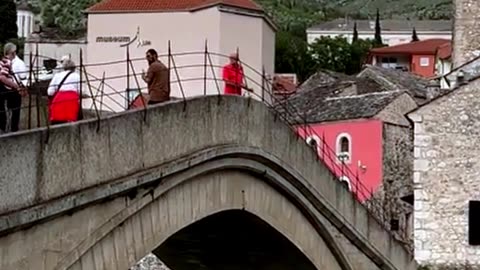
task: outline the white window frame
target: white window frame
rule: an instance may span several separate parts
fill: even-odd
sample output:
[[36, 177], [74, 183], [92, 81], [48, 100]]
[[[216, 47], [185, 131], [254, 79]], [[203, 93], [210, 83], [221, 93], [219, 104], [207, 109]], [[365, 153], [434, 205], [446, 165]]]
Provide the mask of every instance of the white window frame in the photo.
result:
[[430, 64], [430, 58], [426, 57], [420, 57], [420, 66], [423, 67], [428, 67]]
[[351, 191], [352, 191], [351, 182], [349, 178], [345, 176], [341, 176], [339, 179], [340, 182], [346, 182], [348, 186], [348, 190]]
[[[338, 163], [342, 163], [341, 157], [345, 157], [344, 163], [347, 164], [351, 163], [352, 157], [352, 139], [350, 134], [344, 132], [339, 134], [336, 139], [336, 151], [337, 161]], [[342, 152], [341, 149], [341, 140], [345, 137], [348, 141], [348, 151], [346, 152]]]

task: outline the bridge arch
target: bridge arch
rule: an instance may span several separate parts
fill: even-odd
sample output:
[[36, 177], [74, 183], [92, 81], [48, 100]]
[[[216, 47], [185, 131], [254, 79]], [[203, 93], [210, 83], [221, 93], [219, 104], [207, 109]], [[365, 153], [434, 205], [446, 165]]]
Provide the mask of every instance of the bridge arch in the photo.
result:
[[[88, 237], [59, 263], [55, 269], [126, 269], [152, 250], [161, 254], [162, 244], [182, 230], [227, 211], [238, 210], [257, 217], [270, 226], [303, 253], [308, 260], [317, 269], [353, 269], [346, 257], [327, 230], [320, 232], [321, 221], [312, 221], [297, 205], [259, 176], [246, 171], [226, 169], [198, 176], [186, 181], [171, 179], [148, 193], [138, 197], [132, 203], [117, 215], [125, 218], [111, 218], [119, 224], [107, 224], [95, 232]], [[329, 239], [324, 239], [325, 235], [330, 235]]]

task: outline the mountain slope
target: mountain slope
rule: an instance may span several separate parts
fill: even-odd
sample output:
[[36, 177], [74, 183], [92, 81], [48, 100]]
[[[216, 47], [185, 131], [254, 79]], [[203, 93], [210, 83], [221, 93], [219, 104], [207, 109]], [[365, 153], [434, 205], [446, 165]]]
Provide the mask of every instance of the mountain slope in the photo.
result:
[[382, 17], [385, 18], [403, 18], [434, 19], [445, 19], [450, 18], [453, 10], [453, 0], [335, 0], [333, 1], [329, 1], [328, 5], [332, 7], [336, 7], [341, 11], [347, 14], [364, 18], [368, 16], [374, 17], [377, 8], [379, 9]]

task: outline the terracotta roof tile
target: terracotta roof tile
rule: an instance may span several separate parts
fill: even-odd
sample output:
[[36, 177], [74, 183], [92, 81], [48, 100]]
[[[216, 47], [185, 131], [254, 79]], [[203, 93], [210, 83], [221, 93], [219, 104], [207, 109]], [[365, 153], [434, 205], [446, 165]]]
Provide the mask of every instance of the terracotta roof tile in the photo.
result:
[[441, 59], [447, 59], [451, 57], [452, 53], [452, 44], [453, 43], [449, 42], [443, 45], [439, 46], [437, 52], [437, 56]]
[[373, 54], [390, 54], [394, 53], [399, 54], [418, 54], [435, 55], [438, 47], [443, 45], [446, 43], [450, 43], [451, 41], [447, 39], [427, 39], [420, 41], [412, 42], [388, 47], [376, 48], [369, 51]]
[[285, 95], [287, 96], [295, 93], [297, 89], [297, 85], [294, 83], [294, 79], [289, 77], [281, 76], [274, 76], [272, 88], [274, 94], [277, 95]]
[[172, 11], [190, 11], [206, 7], [217, 5], [225, 5], [247, 9], [253, 10], [262, 11], [262, 8], [252, 0], [104, 0], [89, 8], [87, 12], [91, 13], [100, 12], [132, 12], [147, 11], [151, 12]]

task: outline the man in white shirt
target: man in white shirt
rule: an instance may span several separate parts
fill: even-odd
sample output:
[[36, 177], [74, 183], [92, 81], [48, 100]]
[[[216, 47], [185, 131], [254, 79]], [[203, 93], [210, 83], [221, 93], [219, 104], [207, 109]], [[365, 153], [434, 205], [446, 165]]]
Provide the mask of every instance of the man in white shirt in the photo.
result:
[[17, 90], [22, 89], [26, 82], [27, 76], [27, 69], [24, 62], [16, 55], [17, 48], [15, 44], [11, 43], [4, 44], [4, 57], [11, 61], [11, 72], [15, 75], [11, 78], [17, 83], [19, 89], [11, 89], [4, 84], [0, 90], [0, 132], [6, 132], [7, 114], [7, 109], [11, 111], [10, 127], [10, 131], [14, 132], [19, 130], [19, 126], [21, 109], [22, 98], [20, 92]]
[[14, 43], [8, 43], [4, 45], [4, 53], [5, 57], [6, 57], [12, 61], [12, 70], [18, 82], [21, 82], [24, 87], [27, 83], [28, 75], [28, 70], [23, 60], [19, 58], [17, 54], [16, 55], [17, 47]]

